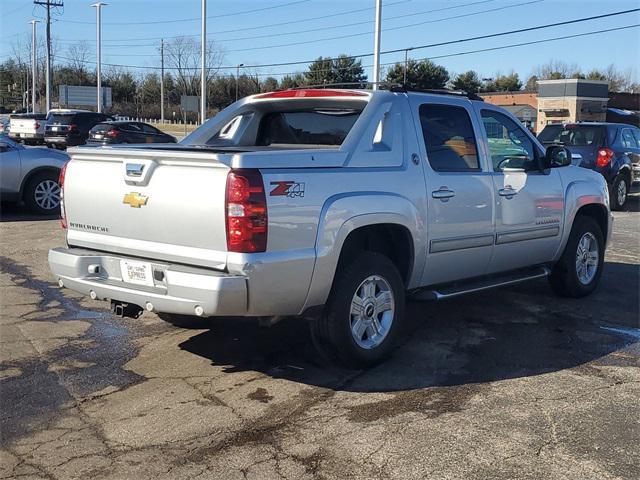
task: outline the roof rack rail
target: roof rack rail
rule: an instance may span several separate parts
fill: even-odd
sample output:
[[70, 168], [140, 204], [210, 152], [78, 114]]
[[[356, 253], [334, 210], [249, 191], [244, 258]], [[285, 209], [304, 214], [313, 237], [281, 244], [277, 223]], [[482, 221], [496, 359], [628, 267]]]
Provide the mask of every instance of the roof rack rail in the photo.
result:
[[471, 100], [484, 101], [483, 98], [474, 93], [464, 91], [460, 90], [436, 89], [422, 89], [414, 87], [406, 84], [402, 85], [403, 84], [391, 87], [390, 90], [396, 92], [412, 92], [425, 93], [457, 96], [461, 97], [465, 97]]

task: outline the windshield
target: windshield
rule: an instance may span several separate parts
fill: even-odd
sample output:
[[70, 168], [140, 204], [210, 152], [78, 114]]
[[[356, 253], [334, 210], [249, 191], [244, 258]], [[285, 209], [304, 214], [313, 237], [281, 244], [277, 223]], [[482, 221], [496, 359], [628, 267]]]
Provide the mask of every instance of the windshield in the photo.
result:
[[589, 146], [598, 147], [603, 146], [606, 134], [606, 130], [604, 126], [584, 125], [568, 125], [564, 126], [558, 125], [556, 126], [547, 126], [540, 134], [538, 138], [542, 142], [546, 144], [555, 143], [571, 146]]

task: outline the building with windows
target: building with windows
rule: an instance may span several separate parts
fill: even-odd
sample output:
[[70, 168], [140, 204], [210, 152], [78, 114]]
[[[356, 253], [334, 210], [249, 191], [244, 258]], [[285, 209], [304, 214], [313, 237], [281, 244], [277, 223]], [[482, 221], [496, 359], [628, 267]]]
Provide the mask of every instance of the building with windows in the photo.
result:
[[500, 106], [508, 110], [530, 129], [539, 133], [547, 124], [587, 121], [605, 121], [626, 123], [638, 125], [640, 117], [640, 93], [609, 93], [607, 82], [579, 79], [563, 79], [561, 80], [542, 80], [538, 82], [538, 92], [519, 91], [513, 92], [495, 92], [479, 93], [485, 102]]

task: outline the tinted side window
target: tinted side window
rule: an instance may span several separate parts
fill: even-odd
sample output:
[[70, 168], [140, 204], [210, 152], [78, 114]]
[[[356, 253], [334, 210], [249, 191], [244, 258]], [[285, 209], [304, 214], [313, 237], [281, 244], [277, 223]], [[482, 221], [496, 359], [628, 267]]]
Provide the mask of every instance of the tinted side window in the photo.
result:
[[536, 162], [535, 149], [533, 143], [520, 125], [507, 116], [499, 112], [488, 110], [482, 110], [481, 114], [483, 122], [487, 135], [488, 143], [494, 171], [502, 171], [505, 169], [521, 169], [526, 171], [537, 168]]
[[151, 126], [146, 124], [141, 124], [141, 126], [144, 132], [146, 133], [153, 134], [157, 134], [159, 133], [158, 130]]
[[633, 135], [633, 133], [631, 129], [623, 129], [622, 134], [622, 143], [624, 148], [637, 148], [637, 144]]
[[640, 130], [634, 130], [633, 133], [636, 140], [637, 149], [638, 148], [640, 148]]
[[458, 172], [463, 171], [480, 171], [476, 141], [470, 117], [465, 108], [445, 105], [422, 104], [419, 110], [420, 119], [429, 162], [432, 168], [436, 171]]

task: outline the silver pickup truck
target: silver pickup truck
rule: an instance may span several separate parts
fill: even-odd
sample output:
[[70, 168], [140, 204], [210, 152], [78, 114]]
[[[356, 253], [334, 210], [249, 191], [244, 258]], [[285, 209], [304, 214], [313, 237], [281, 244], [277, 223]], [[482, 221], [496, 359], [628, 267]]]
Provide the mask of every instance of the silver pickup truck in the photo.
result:
[[561, 145], [545, 149], [509, 112], [472, 97], [432, 92], [302, 89], [253, 95], [231, 105], [176, 145], [71, 149], [71, 159], [62, 173], [63, 197], [62, 219], [69, 247], [50, 250], [49, 264], [60, 285], [96, 298], [110, 300], [116, 314], [136, 317], [146, 310], [166, 316], [252, 316], [270, 319], [286, 316], [310, 317], [313, 335], [348, 366], [372, 365], [389, 355], [403, 323], [405, 295], [439, 299], [545, 276], [556, 293], [567, 296], [582, 297], [596, 289], [602, 270], [605, 249], [612, 227], [607, 186], [601, 174], [571, 166], [571, 154]]

